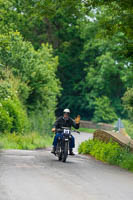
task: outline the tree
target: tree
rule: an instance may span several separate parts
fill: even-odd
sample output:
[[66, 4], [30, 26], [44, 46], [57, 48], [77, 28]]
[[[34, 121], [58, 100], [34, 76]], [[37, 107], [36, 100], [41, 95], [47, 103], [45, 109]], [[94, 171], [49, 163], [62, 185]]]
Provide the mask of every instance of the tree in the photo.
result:
[[98, 34], [101, 38], [106, 37], [111, 37], [119, 32], [123, 33], [125, 37], [123, 41], [123, 46], [125, 50], [124, 49], [123, 53], [127, 58], [132, 59], [132, 53], [133, 47], [132, 42], [133, 36], [132, 32], [133, 22], [133, 4], [132, 0], [128, 0], [124, 1], [120, 0], [120, 1], [115, 0], [107, 1], [100, 1], [98, 0], [94, 2], [90, 1], [89, 3], [97, 10], [97, 12], [101, 13], [101, 17], [102, 16], [99, 21], [99, 29]]
[[[58, 58], [53, 56], [52, 49], [49, 45], [42, 45], [42, 47], [36, 51], [33, 47], [31, 43], [24, 41], [22, 37], [19, 32], [11, 32], [8, 34], [0, 35], [0, 47], [1, 45], [0, 54], [0, 58], [2, 69], [10, 68], [15, 77], [19, 78], [20, 82], [18, 90], [20, 100], [26, 107], [29, 114], [37, 111], [42, 113], [42, 117], [47, 121], [48, 118], [51, 124], [54, 119], [54, 114], [57, 102], [57, 97], [60, 91], [60, 86], [59, 81], [56, 77], [56, 73], [58, 62]], [[37, 118], [37, 113], [36, 116]]]
[[102, 97], [96, 99], [94, 105], [95, 103], [95, 110], [93, 120], [95, 122], [104, 122], [109, 123], [114, 122], [117, 118], [117, 116], [113, 108], [112, 106], [111, 108], [111, 104], [110, 101], [106, 96], [102, 96]]
[[[0, 25], [2, 33], [7, 33], [11, 30], [15, 31], [18, 30], [23, 36], [25, 41], [30, 41], [31, 43], [25, 42], [25, 47], [18, 41], [18, 48], [21, 52], [17, 59], [16, 51], [12, 48], [9, 52], [16, 60], [12, 65], [15, 74], [23, 74], [23, 84], [20, 85], [20, 95], [30, 111], [34, 108], [40, 109], [42, 103], [51, 105], [56, 99], [55, 94], [59, 94], [57, 86], [55, 90], [51, 88], [54, 83], [45, 77], [53, 77], [52, 71], [40, 64], [40, 59], [42, 63], [44, 56], [42, 52], [45, 52], [46, 57], [49, 57], [49, 63], [53, 57], [57, 67], [57, 61], [55, 57], [58, 56], [58, 66], [54, 71], [60, 80], [62, 88], [61, 95], [58, 99], [57, 115], [61, 114], [64, 107], [69, 107], [72, 111], [72, 117], [80, 113], [82, 118], [87, 119], [92, 119], [96, 108], [95, 102], [97, 98], [102, 98], [102, 96], [106, 96], [112, 104], [112, 106], [118, 116], [125, 117], [121, 100], [121, 98], [128, 87], [132, 87], [132, 12], [132, 4], [131, 0], [127, 0], [123, 2], [114, 0], [108, 1], [100, 1], [64, 0], [29, 1], [23, 0], [6, 0], [6, 3], [2, 0], [0, 3], [1, 18]], [[54, 49], [50, 52], [50, 48], [45, 45], [41, 47], [42, 43], [48, 42]], [[46, 95], [44, 95], [44, 82], [50, 86], [46, 90]], [[25, 64], [16, 65], [16, 62], [25, 62]], [[22, 50], [21, 46], [27, 51], [26, 55]], [[2, 55], [8, 55], [7, 49]], [[49, 98], [54, 91], [53, 97]], [[27, 59], [22, 59], [23, 55]], [[9, 60], [11, 58], [7, 56]], [[40, 78], [42, 81], [40, 84]], [[49, 52], [47, 56], [47, 51]], [[32, 57], [32, 62], [30, 57]]]

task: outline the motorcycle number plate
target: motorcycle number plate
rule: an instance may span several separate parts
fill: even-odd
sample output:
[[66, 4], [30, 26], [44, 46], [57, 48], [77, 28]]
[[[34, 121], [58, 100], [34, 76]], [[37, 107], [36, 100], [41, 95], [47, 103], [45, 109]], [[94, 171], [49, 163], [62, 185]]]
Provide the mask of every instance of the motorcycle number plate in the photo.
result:
[[68, 139], [65, 139], [65, 141], [68, 141]]
[[68, 135], [66, 134], [68, 134], [69, 136], [70, 132], [71, 131], [64, 129], [64, 134]]

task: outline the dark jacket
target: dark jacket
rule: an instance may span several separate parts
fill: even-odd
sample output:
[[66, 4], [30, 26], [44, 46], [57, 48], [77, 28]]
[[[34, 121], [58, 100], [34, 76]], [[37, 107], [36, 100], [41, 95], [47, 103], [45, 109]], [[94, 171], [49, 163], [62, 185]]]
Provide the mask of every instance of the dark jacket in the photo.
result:
[[53, 127], [54, 128], [59, 129], [63, 127], [70, 127], [68, 128], [75, 127], [73, 128], [78, 129], [80, 124], [76, 124], [74, 120], [70, 118], [67, 119], [69, 120], [65, 120], [63, 116], [62, 116], [58, 118], [55, 123]]

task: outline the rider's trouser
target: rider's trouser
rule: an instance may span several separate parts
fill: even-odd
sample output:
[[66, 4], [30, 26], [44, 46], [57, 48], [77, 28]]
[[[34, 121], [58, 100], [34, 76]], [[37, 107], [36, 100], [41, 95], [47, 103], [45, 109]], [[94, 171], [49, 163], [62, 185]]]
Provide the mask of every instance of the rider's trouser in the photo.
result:
[[[53, 146], [56, 147], [57, 146], [58, 138], [58, 137], [62, 137], [62, 134], [60, 133], [56, 133], [55, 138], [54, 136]], [[72, 135], [72, 137], [69, 144], [70, 149], [74, 148], [75, 146], [75, 139]]]

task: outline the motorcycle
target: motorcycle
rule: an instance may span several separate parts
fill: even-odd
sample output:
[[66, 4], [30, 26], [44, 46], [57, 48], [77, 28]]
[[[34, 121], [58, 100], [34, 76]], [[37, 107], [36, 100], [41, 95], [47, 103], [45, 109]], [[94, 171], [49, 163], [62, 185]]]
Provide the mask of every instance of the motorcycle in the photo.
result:
[[72, 136], [71, 132], [75, 132], [80, 134], [80, 132], [75, 130], [71, 131], [72, 130], [66, 127], [64, 127], [60, 129], [55, 130], [57, 131], [55, 132], [59, 132], [61, 133], [61, 137], [58, 138], [58, 142], [56, 148], [55, 154], [58, 158], [59, 161], [66, 162], [66, 161], [68, 154], [69, 148], [69, 144], [72, 138]]

